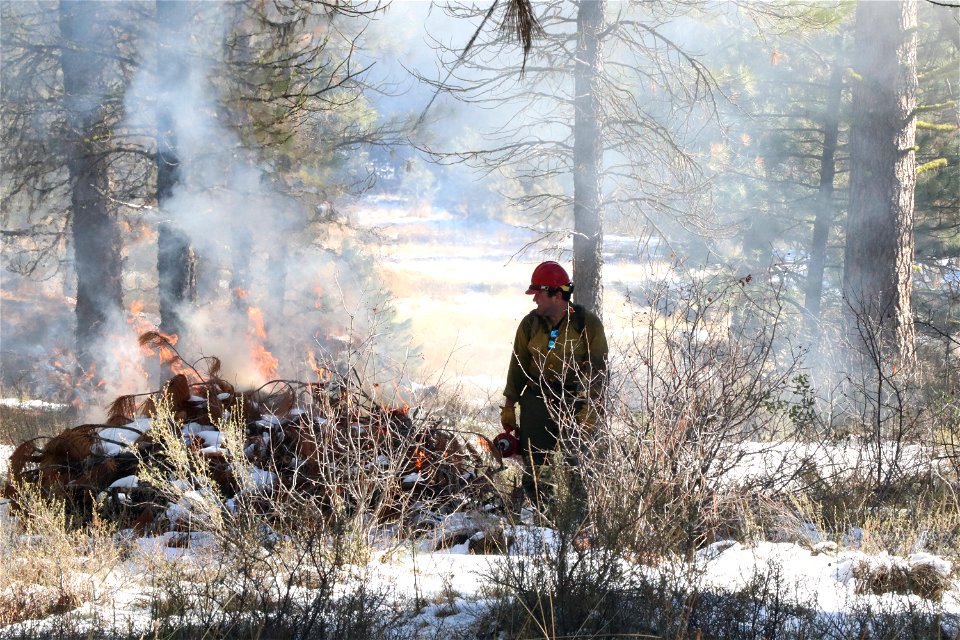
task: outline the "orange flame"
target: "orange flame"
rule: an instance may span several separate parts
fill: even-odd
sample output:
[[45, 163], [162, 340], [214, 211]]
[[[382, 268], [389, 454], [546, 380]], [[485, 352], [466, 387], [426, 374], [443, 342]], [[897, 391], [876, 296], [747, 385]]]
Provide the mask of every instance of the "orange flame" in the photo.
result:
[[[131, 376], [125, 372], [129, 371], [145, 380], [149, 380], [150, 376], [143, 364], [142, 359], [135, 360], [127, 356], [119, 346], [111, 351], [120, 368], [120, 379], [126, 379]], [[140, 300], [136, 300], [131, 303], [126, 321], [133, 329], [136, 337], [154, 328], [146, 318], [144, 314], [145, 304]], [[140, 354], [145, 355], [154, 355], [147, 347], [140, 347]]]
[[[48, 363], [55, 369], [60, 386], [64, 389], [69, 389], [70, 393], [67, 403], [79, 413], [86, 407], [88, 398], [89, 399], [106, 386], [106, 381], [98, 376], [95, 363], [91, 363], [85, 371], [76, 363], [74, 358], [67, 349], [59, 347], [55, 350], [59, 355], [51, 359]], [[65, 365], [64, 360], [71, 363]]]
[[422, 470], [427, 464], [428, 460], [427, 456], [423, 450], [417, 448], [414, 458], [414, 465], [417, 470]]
[[[143, 301], [137, 300], [131, 303], [127, 318], [127, 322], [134, 330], [137, 336], [141, 335], [149, 331], [154, 330], [154, 326], [146, 317], [144, 313], [145, 305]], [[153, 355], [152, 350], [149, 355]]]
[[[95, 363], [91, 363], [88, 368], [76, 381], [76, 386], [81, 387], [103, 388], [106, 384], [106, 381], [102, 379], [98, 379], [96, 372], [96, 367]], [[82, 403], [76, 404], [77, 408], [81, 408]]]
[[[153, 331], [165, 338], [169, 345], [163, 344], [154, 349], [150, 344], [140, 345], [141, 353], [146, 357], [158, 357], [161, 363], [166, 366], [173, 375], [183, 374], [191, 384], [204, 382], [198, 373], [188, 366], [183, 361], [171, 347], [178, 343], [180, 337], [176, 334], [166, 334], [159, 331], [153, 323], [148, 320], [143, 312], [144, 306], [143, 301], [134, 301], [131, 305], [127, 322], [131, 325], [137, 336]], [[147, 380], [150, 375], [137, 363], [129, 363], [121, 362], [121, 366], [127, 365], [132, 367]], [[119, 360], [123, 360], [122, 356], [115, 352]]]
[[251, 356], [261, 376], [267, 380], [276, 378], [279, 365], [278, 359], [269, 351], [264, 346], [262, 342], [266, 337], [266, 331], [262, 311], [257, 307], [248, 307], [248, 319], [250, 323], [247, 338]]
[[319, 381], [324, 382], [329, 382], [332, 378], [332, 373], [327, 369], [319, 365], [316, 359], [316, 353], [312, 350], [308, 350], [308, 365], [310, 368], [316, 375]]
[[248, 310], [248, 318], [251, 323], [251, 329], [255, 337], [263, 339], [266, 338], [266, 333], [262, 311], [257, 307], [250, 307]]
[[276, 379], [279, 362], [280, 361], [261, 345], [251, 345], [251, 354], [259, 372], [267, 380]]

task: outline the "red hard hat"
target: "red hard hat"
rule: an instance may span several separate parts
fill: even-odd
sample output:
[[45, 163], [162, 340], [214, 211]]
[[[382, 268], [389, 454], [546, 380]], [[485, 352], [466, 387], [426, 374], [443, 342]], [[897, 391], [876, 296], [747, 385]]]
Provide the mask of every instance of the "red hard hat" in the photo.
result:
[[568, 291], [572, 291], [572, 283], [570, 278], [564, 268], [556, 262], [552, 261], [547, 261], [541, 263], [535, 268], [531, 277], [531, 283], [526, 292], [528, 294], [533, 294], [538, 291], [553, 288]]

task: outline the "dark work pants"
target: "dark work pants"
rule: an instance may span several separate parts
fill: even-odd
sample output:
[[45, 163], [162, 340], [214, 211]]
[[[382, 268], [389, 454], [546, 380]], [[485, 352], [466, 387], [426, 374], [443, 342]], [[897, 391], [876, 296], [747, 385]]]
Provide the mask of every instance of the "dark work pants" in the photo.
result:
[[[520, 398], [519, 435], [521, 455], [523, 459], [523, 474], [521, 483], [526, 496], [535, 505], [541, 507], [551, 507], [556, 499], [555, 487], [558, 481], [555, 457], [560, 439], [560, 427], [552, 418], [550, 410], [543, 398], [527, 389]], [[563, 465], [569, 473], [569, 488], [572, 496], [579, 504], [575, 506], [576, 510], [582, 512], [585, 507], [585, 495], [578, 458], [573, 451], [563, 451]]]

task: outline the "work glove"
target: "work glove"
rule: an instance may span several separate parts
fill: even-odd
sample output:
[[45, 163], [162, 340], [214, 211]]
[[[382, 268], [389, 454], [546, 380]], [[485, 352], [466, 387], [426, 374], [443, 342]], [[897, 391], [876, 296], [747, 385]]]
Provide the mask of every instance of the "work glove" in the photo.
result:
[[500, 423], [504, 430], [508, 433], [517, 429], [517, 422], [515, 406], [501, 406]]

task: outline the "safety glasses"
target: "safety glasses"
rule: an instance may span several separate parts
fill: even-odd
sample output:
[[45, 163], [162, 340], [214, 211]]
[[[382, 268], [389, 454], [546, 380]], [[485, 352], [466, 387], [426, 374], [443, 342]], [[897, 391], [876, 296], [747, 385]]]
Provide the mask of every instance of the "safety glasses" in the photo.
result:
[[568, 285], [548, 285], [530, 284], [527, 289], [527, 293], [530, 294], [539, 291], [550, 291], [552, 290], [565, 292], [569, 292], [573, 291], [573, 287], [572, 283]]
[[557, 338], [559, 334], [559, 328], [555, 328], [551, 330], [549, 340], [547, 346], [548, 351], [552, 351], [555, 347]]

